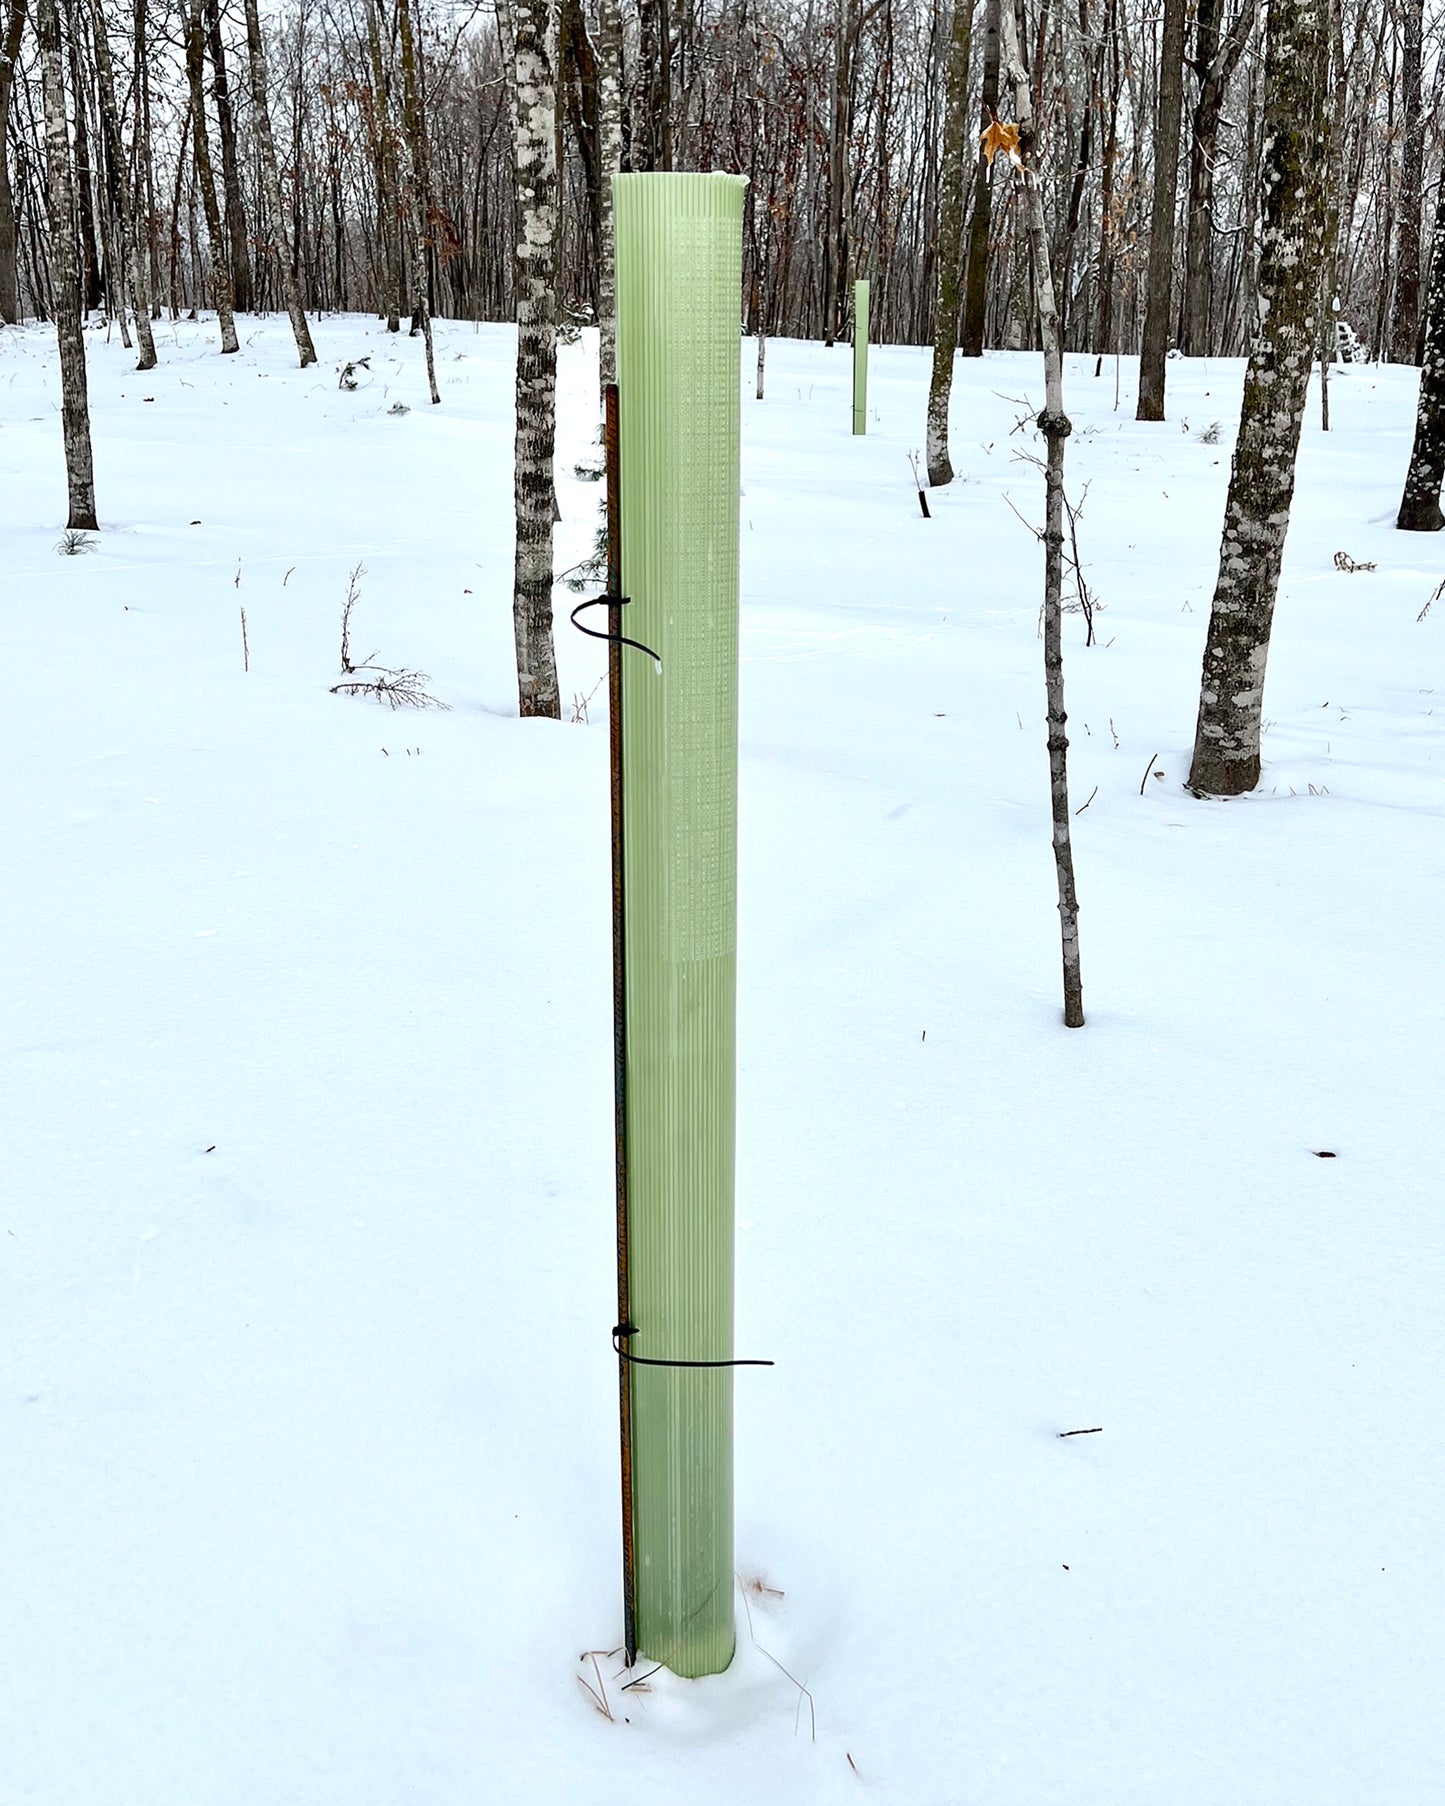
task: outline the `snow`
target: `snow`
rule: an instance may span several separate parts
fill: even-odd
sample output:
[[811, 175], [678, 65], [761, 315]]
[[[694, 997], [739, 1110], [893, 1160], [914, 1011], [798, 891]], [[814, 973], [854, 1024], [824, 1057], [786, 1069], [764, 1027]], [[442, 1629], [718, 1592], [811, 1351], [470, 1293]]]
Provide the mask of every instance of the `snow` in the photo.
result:
[[[1068, 470], [1099, 643], [1070, 615], [1066, 651], [1087, 1028], [1062, 1028], [1037, 613], [1040, 520], [1036, 357], [959, 360], [951, 415], [957, 481], [921, 518], [906, 454], [922, 442], [929, 354], [874, 349], [868, 437], [852, 437], [849, 350], [773, 342], [763, 404], [744, 348], [738, 1352], [778, 1363], [737, 1377], [738, 1659], [727, 1676], [622, 1690], [613, 1321], [608, 833], [603, 649], [558, 620], [562, 689], [584, 721], [517, 721], [510, 623], [511, 330], [437, 323], [441, 408], [427, 406], [420, 346], [356, 317], [318, 322], [319, 369], [297, 371], [284, 319], [250, 323], [240, 356], [220, 358], [209, 323], [163, 327], [157, 371], [89, 333], [101, 533], [86, 553], [57, 557], [64, 497], [53, 337], [40, 327], [0, 332], [4, 896], [0, 1803], [22, 1806], [467, 1806], [475, 1802], [906, 1802], [934, 1806], [1417, 1806], [1442, 1794], [1440, 1179], [1445, 662], [1445, 542], [1392, 530], [1413, 419], [1414, 372], [1360, 367], [1335, 375], [1329, 436], [1312, 395], [1269, 671], [1262, 788], [1227, 804], [1184, 793], [1242, 366], [1173, 360], [1167, 423], [1133, 422], [1133, 365], [1067, 360]], [[569, 473], [595, 450], [595, 341], [562, 351], [559, 567], [590, 550], [600, 492]], [[347, 573], [364, 564], [352, 651], [422, 670], [449, 711], [403, 712], [332, 694]]]

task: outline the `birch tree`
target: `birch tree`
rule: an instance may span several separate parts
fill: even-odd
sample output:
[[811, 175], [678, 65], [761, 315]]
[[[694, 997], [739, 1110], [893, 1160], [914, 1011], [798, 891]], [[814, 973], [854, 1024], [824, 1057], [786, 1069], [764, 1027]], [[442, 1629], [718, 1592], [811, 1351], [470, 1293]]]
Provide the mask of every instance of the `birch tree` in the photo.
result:
[[136, 370], [143, 371], [156, 367], [157, 359], [151, 320], [151, 297], [147, 254], [137, 234], [133, 194], [127, 170], [129, 160], [124, 150], [107, 28], [99, 0], [92, 0], [92, 17], [97, 79], [103, 123], [112, 169], [116, 171], [115, 189], [122, 236], [122, 261], [126, 265], [139, 350]]
[[1065, 1026], [1084, 1026], [1076, 883], [1072, 856], [1067, 771], [1067, 742], [1062, 645], [1062, 588], [1065, 504], [1064, 477], [1065, 444], [1073, 429], [1064, 407], [1062, 380], [1062, 341], [1051, 266], [1050, 248], [1037, 160], [1037, 143], [1029, 81], [1020, 50], [1016, 12], [1012, 0], [1002, 0], [1000, 10], [1002, 71], [1014, 97], [1015, 127], [992, 127], [985, 135], [995, 148], [1008, 148], [1020, 175], [1039, 329], [1044, 354], [1045, 406], [1037, 421], [1045, 440], [1045, 584], [1043, 620], [1052, 829], [1060, 921]]
[[75, 220], [75, 198], [67, 125], [60, 21], [56, 0], [37, 0], [36, 35], [41, 58], [51, 263], [62, 397], [62, 428], [68, 487], [68, 529], [98, 531], [94, 484], [85, 351], [82, 326], [81, 283]]
[[220, 326], [222, 354], [239, 352], [228, 255], [211, 156], [204, 100], [204, 34], [200, 0], [191, 0], [186, 34], [186, 64], [190, 87], [192, 137], [196, 178], [201, 197], [209, 245], [211, 286]]
[[517, 199], [517, 361], [516, 366], [514, 627], [520, 714], [561, 718], [552, 628], [554, 492], [553, 485], [556, 409], [556, 318], [555, 273], [558, 208], [556, 105], [556, 53], [558, 18], [556, 0], [513, 0], [515, 109], [514, 158]]
[[301, 369], [318, 361], [303, 307], [295, 264], [295, 249], [288, 233], [280, 189], [279, 168], [269, 112], [269, 83], [264, 43], [261, 33], [257, 0], [245, 0], [245, 16], [252, 105], [252, 124], [258, 155], [262, 184], [277, 243], [279, 274]]
[[1316, 350], [1326, 208], [1328, 57], [1328, 12], [1321, 0], [1270, 0], [1266, 54], [1260, 207], [1261, 233], [1257, 288], [1257, 324], [1246, 370], [1241, 422], [1230, 477], [1218, 575], [1205, 644], [1196, 735], [1188, 786], [1198, 795], [1237, 795], [1258, 784], [1265, 668], [1295, 480], [1296, 459], [1313, 356]]
[[1415, 435], [1410, 462], [1396, 524], [1402, 530], [1436, 532], [1445, 527], [1441, 506], [1442, 481], [1445, 477], [1445, 180], [1439, 186], [1434, 232], [1434, 249], [1426, 309], [1423, 353]]
[[967, 97], [973, 0], [955, 0], [947, 71], [937, 244], [937, 289], [932, 368], [926, 420], [925, 457], [929, 486], [940, 487], [952, 481], [954, 474], [949, 451], [949, 407], [960, 320], [960, 259], [964, 207], [965, 159], [972, 146], [967, 130]]

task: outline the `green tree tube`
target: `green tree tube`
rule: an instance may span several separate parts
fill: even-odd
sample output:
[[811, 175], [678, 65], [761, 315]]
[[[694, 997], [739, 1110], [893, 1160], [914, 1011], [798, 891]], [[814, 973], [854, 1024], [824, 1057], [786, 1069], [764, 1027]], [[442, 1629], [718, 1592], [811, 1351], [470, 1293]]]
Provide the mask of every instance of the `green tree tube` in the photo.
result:
[[854, 285], [853, 362], [853, 435], [866, 435], [868, 345], [870, 290], [869, 280], [857, 280]]
[[[657, 653], [660, 673], [642, 651], [622, 649], [622, 772], [627, 1228], [630, 1352], [641, 1361], [727, 1361], [733, 1356], [736, 947], [736, 863], [741, 231], [745, 179], [722, 174], [626, 174], [614, 178], [623, 594], [622, 631]], [[631, 1454], [636, 1632], [639, 1651], [686, 1677], [723, 1671], [734, 1656], [732, 1384], [731, 1369], [631, 1365]]]

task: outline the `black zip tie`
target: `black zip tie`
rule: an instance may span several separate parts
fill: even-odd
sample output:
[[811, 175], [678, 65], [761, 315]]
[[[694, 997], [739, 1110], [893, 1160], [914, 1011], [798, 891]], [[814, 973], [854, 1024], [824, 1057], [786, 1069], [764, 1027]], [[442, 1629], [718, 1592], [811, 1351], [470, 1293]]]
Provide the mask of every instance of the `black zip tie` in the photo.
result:
[[662, 660], [654, 651], [642, 643], [619, 633], [602, 632], [584, 625], [576, 618], [583, 610], [598, 606], [623, 606], [632, 602], [630, 597], [603, 594], [578, 604], [571, 612], [570, 618], [574, 627], [588, 636], [614, 644], [630, 646], [647, 654], [660, 669]]
[[713, 1369], [743, 1366], [772, 1366], [776, 1363], [771, 1360], [747, 1359], [719, 1360], [678, 1360], [636, 1356], [620, 1346], [621, 1341], [639, 1333], [636, 1327], [630, 1323], [622, 1323], [614, 1326], [611, 1333], [613, 1349], [620, 1358], [629, 1363], [662, 1367]]

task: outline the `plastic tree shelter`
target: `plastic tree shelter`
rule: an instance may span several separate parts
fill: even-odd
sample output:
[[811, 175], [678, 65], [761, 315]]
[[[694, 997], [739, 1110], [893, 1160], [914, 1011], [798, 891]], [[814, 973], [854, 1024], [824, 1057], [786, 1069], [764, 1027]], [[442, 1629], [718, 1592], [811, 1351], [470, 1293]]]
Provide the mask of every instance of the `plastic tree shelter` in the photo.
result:
[[[738, 604], [741, 229], [745, 179], [723, 174], [624, 174], [614, 179], [617, 293], [616, 493], [620, 488], [620, 572], [609, 573], [609, 589], [629, 599], [613, 607], [614, 784], [619, 1031], [619, 1191], [624, 1519], [629, 1648], [690, 1677], [725, 1670], [733, 1657], [733, 1373], [733, 1358]], [[642, 648], [616, 643], [617, 628]]]

